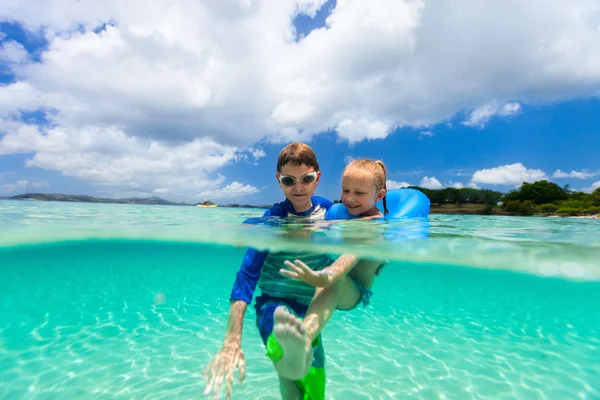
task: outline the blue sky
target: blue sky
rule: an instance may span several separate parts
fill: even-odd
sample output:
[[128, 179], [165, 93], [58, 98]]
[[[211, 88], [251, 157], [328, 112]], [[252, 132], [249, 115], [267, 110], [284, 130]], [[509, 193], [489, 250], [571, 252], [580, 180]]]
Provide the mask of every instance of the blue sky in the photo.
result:
[[[532, 24], [532, 9], [545, 3], [535, 1], [521, 9], [495, 10], [495, 3], [488, 2], [488, 13], [511, 13], [515, 25], [532, 28], [517, 41], [515, 32], [485, 20], [464, 33], [462, 17], [476, 22], [478, 14], [445, 17], [444, 5], [427, 10], [415, 2], [345, 3], [285, 0], [275, 9], [213, 5], [187, 11], [190, 16], [158, 10], [143, 18], [136, 15], [135, 4], [123, 10], [106, 2], [106, 8], [69, 10], [60, 18], [43, 10], [47, 3], [40, 2], [38, 11], [13, 5], [0, 25], [0, 197], [32, 191], [96, 195], [101, 197], [156, 196], [189, 203], [207, 197], [218, 202], [273, 203], [282, 197], [273, 175], [279, 150], [292, 140], [306, 141], [315, 149], [324, 175], [317, 194], [338, 199], [340, 175], [348, 159], [365, 157], [385, 160], [391, 187], [413, 184], [432, 188], [468, 186], [508, 191], [529, 180], [548, 179], [573, 189], [590, 191], [600, 185], [600, 63], [600, 40], [593, 17], [585, 23], [568, 19], [563, 9]], [[537, 58], [527, 48], [569, 38], [574, 48], [554, 47]], [[195, 30], [194, 21], [212, 21]], [[449, 41], [456, 43], [455, 52], [447, 52]], [[437, 21], [448, 27], [430, 28]]]

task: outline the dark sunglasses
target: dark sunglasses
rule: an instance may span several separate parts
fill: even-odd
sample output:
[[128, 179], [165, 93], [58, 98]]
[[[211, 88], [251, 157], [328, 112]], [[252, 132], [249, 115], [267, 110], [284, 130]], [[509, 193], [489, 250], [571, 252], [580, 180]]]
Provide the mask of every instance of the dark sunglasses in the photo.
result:
[[281, 175], [279, 178], [280, 183], [284, 185], [285, 186], [292, 186], [296, 184], [298, 180], [302, 183], [306, 185], [312, 183], [316, 180], [318, 173], [315, 171], [304, 175], [297, 180], [295, 177]]

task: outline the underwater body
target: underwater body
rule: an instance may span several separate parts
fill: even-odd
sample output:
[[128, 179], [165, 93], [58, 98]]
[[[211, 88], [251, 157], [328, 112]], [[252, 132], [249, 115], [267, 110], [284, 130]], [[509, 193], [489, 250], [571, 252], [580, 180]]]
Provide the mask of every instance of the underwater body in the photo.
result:
[[[272, 250], [302, 250], [340, 254], [349, 252], [367, 257], [382, 257], [391, 261], [375, 280], [370, 307], [335, 313], [321, 335], [326, 353], [327, 399], [378, 399], [382, 398], [451, 399], [600, 399], [600, 221], [593, 219], [430, 215], [427, 221], [351, 221], [304, 224], [270, 221], [248, 224], [242, 222], [262, 216], [263, 210], [249, 209], [78, 203], [1, 201], [0, 206], [0, 399], [142, 398], [147, 399], [203, 398], [203, 370], [222, 344], [227, 320], [230, 290], [247, 247]], [[278, 381], [255, 326], [255, 309], [247, 307], [242, 343], [248, 371], [243, 384], [234, 386], [233, 399], [279, 399]]]

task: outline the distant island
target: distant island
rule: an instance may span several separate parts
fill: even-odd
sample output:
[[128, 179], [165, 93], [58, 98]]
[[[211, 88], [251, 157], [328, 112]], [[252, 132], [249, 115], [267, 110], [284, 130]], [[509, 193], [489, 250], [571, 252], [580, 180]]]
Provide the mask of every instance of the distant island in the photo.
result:
[[[571, 190], [568, 186], [562, 187], [552, 182], [543, 180], [532, 183], [523, 183], [520, 188], [504, 193], [487, 189], [459, 188], [428, 189], [415, 186], [410, 187], [422, 191], [431, 201], [431, 214], [463, 214], [486, 215], [555, 216], [580, 216], [600, 218], [600, 188], [596, 188], [592, 193]], [[172, 202], [158, 197], [113, 199], [79, 195], [52, 194], [40, 193], [31, 193], [8, 197], [0, 197], [6, 200], [25, 200], [104, 203], [163, 205], [188, 206], [216, 204], [207, 200], [193, 204]], [[263, 209], [269, 209], [271, 205], [232, 204], [216, 205], [217, 207]]]
[[264, 209], [268, 209], [272, 207], [272, 205], [254, 205], [242, 204], [244, 205], [236, 204], [227, 204], [225, 205], [219, 205], [219, 207], [239, 208], [245, 208]]
[[[194, 206], [195, 204], [180, 202], [175, 202], [163, 199], [159, 197], [139, 198], [135, 197], [118, 199], [102, 198], [85, 195], [57, 194], [41, 193], [30, 193], [7, 197], [0, 197], [0, 200], [40, 201], [80, 202], [89, 203], [125, 204], [154, 205], [185, 206]], [[225, 205], [218, 205], [218, 207], [243, 208], [268, 209], [272, 205], [253, 205], [227, 204]], [[211, 205], [216, 203], [209, 202]]]
[[190, 204], [173, 202], [158, 197], [140, 198], [135, 197], [118, 199], [102, 198], [94, 197], [86, 195], [55, 194], [41, 193], [29, 193], [8, 197], [0, 197], [0, 199], [7, 200], [21, 200], [25, 201], [29, 200], [46, 201], [76, 202], [95, 203], [135, 204], [158, 205], [169, 205], [190, 206]]

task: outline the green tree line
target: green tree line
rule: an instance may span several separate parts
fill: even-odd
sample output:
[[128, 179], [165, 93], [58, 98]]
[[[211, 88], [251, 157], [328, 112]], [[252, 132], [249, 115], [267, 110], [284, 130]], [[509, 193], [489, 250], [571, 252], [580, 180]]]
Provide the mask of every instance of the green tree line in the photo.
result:
[[427, 189], [416, 186], [412, 186], [410, 187], [421, 191], [428, 196], [432, 204], [440, 205], [443, 204], [455, 204], [459, 205], [468, 204], [484, 204], [491, 207], [496, 206], [501, 200], [503, 196], [503, 193], [486, 189], [462, 188]]
[[572, 215], [592, 215], [600, 213], [600, 187], [590, 194], [578, 191], [574, 191], [570, 190], [569, 186], [562, 187], [552, 182], [543, 180], [532, 183], [523, 183], [519, 189], [511, 191], [505, 194], [503, 198], [503, 206], [507, 213], [519, 215], [549, 214]]
[[409, 187], [421, 191], [428, 196], [433, 207], [448, 204], [455, 204], [459, 206], [466, 204], [484, 204], [483, 213], [490, 214], [501, 203], [501, 210], [507, 213], [515, 215], [553, 214], [568, 215], [587, 215], [600, 214], [600, 187], [590, 194], [578, 191], [573, 191], [567, 186], [562, 187], [552, 182], [542, 180], [531, 183], [523, 183], [520, 188], [506, 193], [486, 189], [460, 188], [427, 189], [416, 186]]

